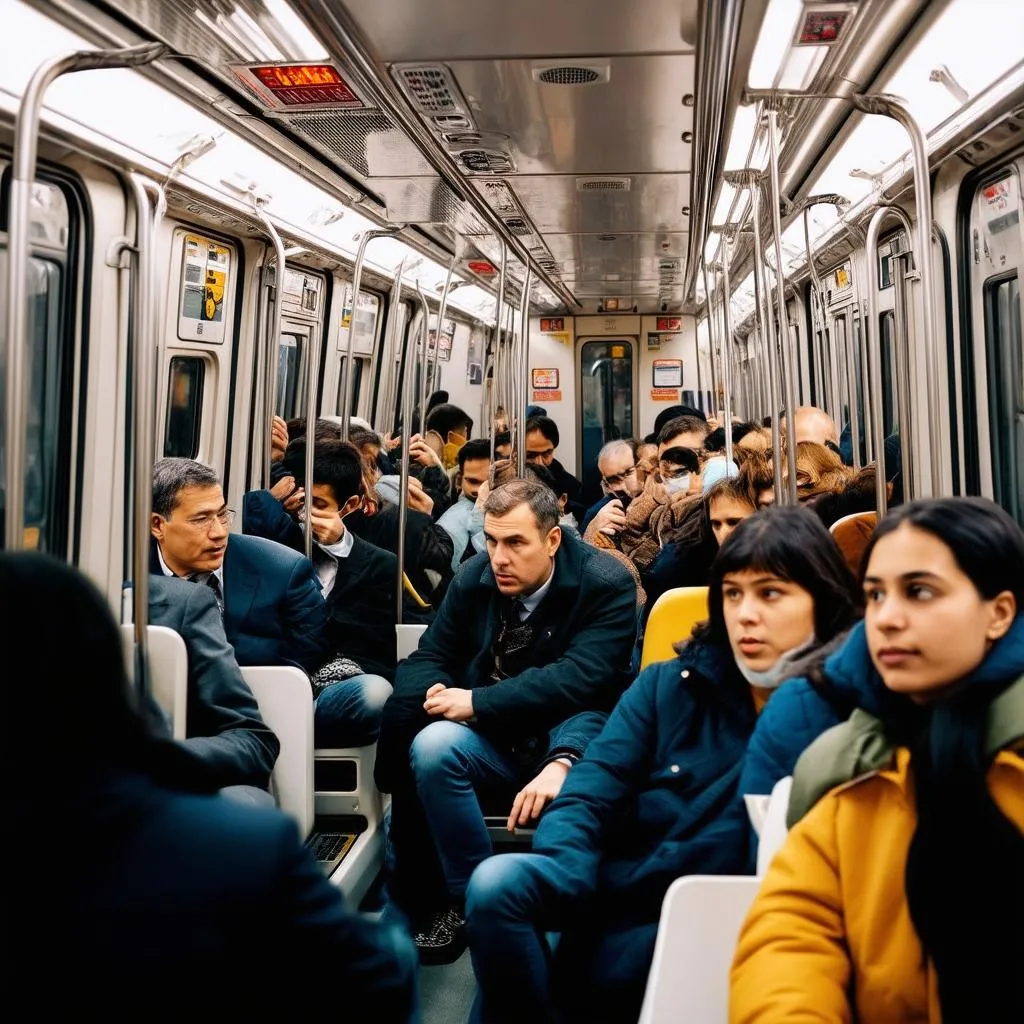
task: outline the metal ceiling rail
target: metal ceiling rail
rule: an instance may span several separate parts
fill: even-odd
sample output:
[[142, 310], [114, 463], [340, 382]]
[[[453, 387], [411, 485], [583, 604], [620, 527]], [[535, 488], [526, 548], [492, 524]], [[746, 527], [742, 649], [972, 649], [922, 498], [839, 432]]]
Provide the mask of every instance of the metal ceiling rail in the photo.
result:
[[[291, 5], [333, 56], [342, 61], [343, 66], [354, 74], [367, 97], [394, 120], [431, 166], [457, 195], [464, 196], [474, 210], [526, 267], [533, 266], [540, 280], [571, 307], [582, 308], [579, 302], [563, 283], [553, 278], [542, 269], [518, 237], [512, 234], [475, 188], [463, 176], [454, 160], [438, 146], [430, 132], [408, 108], [394, 85], [381, 73], [359, 28], [350, 14], [342, 5], [321, 0], [295, 0]], [[734, 6], [738, 0], [730, 0], [729, 6]]]

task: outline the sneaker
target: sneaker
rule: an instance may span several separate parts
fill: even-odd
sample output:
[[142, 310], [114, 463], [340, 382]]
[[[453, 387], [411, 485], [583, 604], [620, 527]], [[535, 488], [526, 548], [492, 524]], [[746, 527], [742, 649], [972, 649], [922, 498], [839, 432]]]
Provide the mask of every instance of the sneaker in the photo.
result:
[[460, 957], [466, 948], [467, 943], [464, 919], [455, 908], [450, 907], [435, 914], [426, 924], [424, 928], [415, 934], [414, 940], [418, 949], [420, 964], [428, 966], [436, 966], [452, 964]]

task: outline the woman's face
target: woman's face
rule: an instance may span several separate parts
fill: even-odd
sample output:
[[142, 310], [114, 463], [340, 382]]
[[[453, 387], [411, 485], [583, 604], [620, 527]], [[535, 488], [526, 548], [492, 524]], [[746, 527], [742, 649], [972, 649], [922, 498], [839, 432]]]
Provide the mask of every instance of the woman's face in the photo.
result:
[[1009, 630], [1016, 612], [1016, 602], [1008, 590], [986, 601], [958, 565], [947, 545], [932, 534], [906, 523], [879, 540], [872, 551], [864, 578], [866, 637], [873, 662], [888, 689], [923, 703], [939, 698], [980, 665], [992, 643]]
[[731, 497], [723, 496], [712, 500], [709, 505], [709, 518], [712, 531], [720, 548], [728, 537], [743, 520], [753, 515], [755, 511], [749, 504]]
[[737, 662], [753, 671], [762, 672], [771, 669], [782, 655], [810, 640], [814, 634], [814, 600], [810, 593], [795, 583], [781, 579], [770, 573], [756, 568], [728, 574], [723, 578], [723, 611], [732, 650]]

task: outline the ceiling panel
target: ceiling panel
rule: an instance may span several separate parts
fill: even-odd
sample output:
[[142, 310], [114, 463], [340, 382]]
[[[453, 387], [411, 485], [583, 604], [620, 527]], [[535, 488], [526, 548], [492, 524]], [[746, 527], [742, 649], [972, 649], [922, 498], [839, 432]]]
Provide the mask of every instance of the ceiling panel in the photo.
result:
[[344, 5], [356, 19], [379, 58], [385, 62], [430, 59], [496, 58], [528, 54], [535, 56], [676, 52], [693, 50], [697, 36], [698, 0], [472, 0], [345, 0]]
[[552, 61], [448, 61], [448, 66], [460, 88], [480, 130], [508, 135], [511, 154], [519, 174], [569, 173], [596, 174], [683, 172], [690, 170], [691, 144], [682, 142], [682, 133], [693, 131], [693, 108], [683, 104], [682, 96], [693, 92], [694, 60], [691, 54], [640, 57], [596, 58], [574, 62], [570, 67], [586, 66], [608, 80], [586, 85], [551, 85], [535, 80], [534, 73], [551, 67]]

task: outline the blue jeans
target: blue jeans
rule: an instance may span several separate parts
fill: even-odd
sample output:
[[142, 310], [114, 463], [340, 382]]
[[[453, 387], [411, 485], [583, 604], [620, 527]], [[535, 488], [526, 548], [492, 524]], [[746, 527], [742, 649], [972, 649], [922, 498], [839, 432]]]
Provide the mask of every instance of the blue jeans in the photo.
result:
[[[466, 894], [466, 923], [472, 962], [479, 989], [471, 1020], [485, 1024], [528, 1021], [532, 1024], [564, 1024], [569, 1021], [635, 1022], [639, 1014], [657, 932], [657, 922], [614, 922], [602, 917], [599, 900], [588, 906], [568, 897], [559, 881], [557, 858], [533, 853], [496, 855], [482, 862], [473, 875]], [[546, 932], [562, 932], [554, 953]]]
[[492, 854], [493, 850], [475, 788], [481, 785], [505, 784], [512, 792], [536, 773], [524, 772], [524, 768], [467, 725], [444, 720], [432, 723], [417, 734], [411, 745], [410, 759], [419, 797], [440, 861], [449, 893], [456, 897], [462, 897], [475, 867]]
[[383, 706], [392, 692], [392, 685], [380, 675], [363, 674], [328, 685], [317, 698], [314, 704], [314, 744], [317, 749], [365, 746], [376, 741], [379, 731]]

